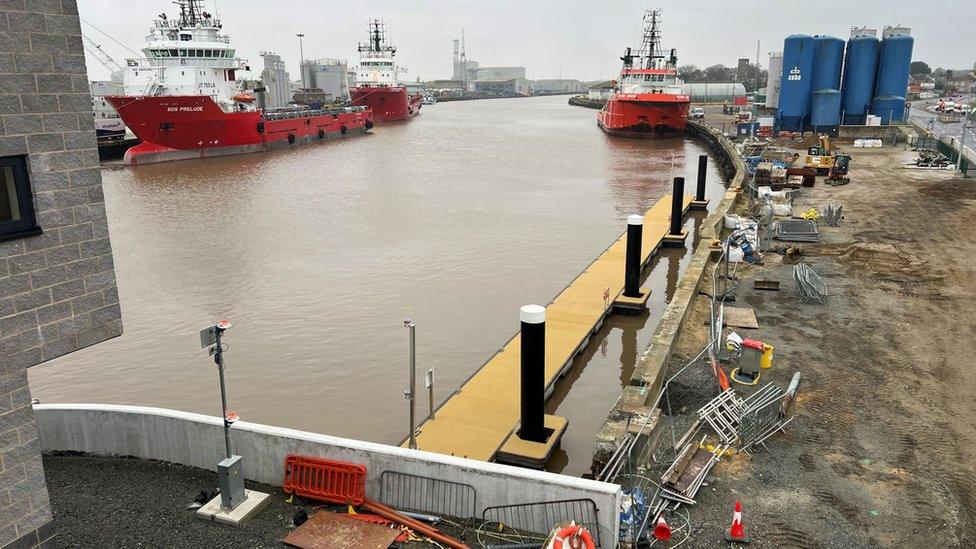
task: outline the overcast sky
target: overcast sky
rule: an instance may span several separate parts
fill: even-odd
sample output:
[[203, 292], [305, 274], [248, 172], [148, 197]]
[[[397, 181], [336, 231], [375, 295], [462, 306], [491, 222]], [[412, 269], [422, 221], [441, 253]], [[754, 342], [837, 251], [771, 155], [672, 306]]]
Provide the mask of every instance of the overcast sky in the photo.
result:
[[[300, 0], [216, 0], [205, 0], [207, 11], [218, 13], [240, 56], [250, 59], [252, 67], [261, 70], [259, 51], [270, 50], [282, 55], [293, 78], [297, 77], [299, 49], [295, 33], [304, 33], [305, 58], [338, 57], [356, 63], [356, 43], [365, 39], [368, 18], [384, 18], [392, 41], [398, 48], [399, 65], [408, 69], [406, 80], [445, 78], [451, 77], [452, 41], [464, 27], [468, 58], [487, 66], [526, 66], [530, 78], [572, 77], [588, 80], [611, 77], [619, 68], [619, 54], [639, 38], [641, 16], [648, 3], [636, 0], [565, 0], [559, 3], [528, 0], [435, 0], [352, 2]], [[713, 0], [687, 2], [658, 3], [663, 7], [663, 45], [676, 48], [680, 64], [710, 65], [719, 63], [734, 66], [738, 57], [756, 58], [756, 41], [760, 41], [760, 62], [765, 67], [769, 51], [781, 50], [784, 37], [792, 33], [825, 34], [847, 39], [851, 25], [881, 28], [885, 25], [909, 25], [915, 38], [914, 59], [949, 68], [972, 68], [976, 58], [976, 1], [822, 0], [815, 2], [752, 0], [736, 2]], [[154, 16], [164, 10], [172, 17], [177, 8], [168, 0], [78, 0], [81, 17], [131, 49], [139, 52]], [[133, 54], [82, 23], [82, 30], [119, 62]], [[108, 79], [108, 71], [89, 55], [88, 66], [92, 79]]]

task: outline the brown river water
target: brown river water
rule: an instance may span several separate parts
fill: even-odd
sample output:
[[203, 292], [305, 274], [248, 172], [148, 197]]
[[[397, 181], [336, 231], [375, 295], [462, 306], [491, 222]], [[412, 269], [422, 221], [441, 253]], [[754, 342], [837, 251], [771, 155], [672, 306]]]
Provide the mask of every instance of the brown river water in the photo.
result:
[[[268, 153], [136, 167], [104, 166], [103, 181], [125, 330], [123, 336], [30, 369], [31, 394], [45, 403], [88, 402], [145, 405], [220, 415], [217, 369], [200, 344], [199, 331], [218, 319], [229, 318], [235, 325], [225, 334], [229, 407], [244, 420], [397, 445], [407, 433], [408, 335], [401, 318], [409, 315], [418, 325], [418, 418], [426, 417], [423, 371], [434, 368], [437, 403], [467, 378], [518, 330], [520, 305], [548, 302], [624, 231], [627, 214], [642, 213], [669, 190], [671, 173], [684, 176], [692, 194], [698, 155], [707, 152], [690, 139], [640, 141], [606, 137], [596, 126], [595, 111], [567, 105], [565, 96], [442, 103], [429, 106], [414, 121], [376, 127], [371, 135]], [[558, 386], [546, 407], [571, 423], [550, 469], [576, 475], [588, 469], [593, 439], [648, 341], [691, 253], [664, 251], [645, 283], [653, 290], [649, 315], [612, 318]], [[724, 192], [714, 166], [710, 165], [708, 195], [714, 199]]]

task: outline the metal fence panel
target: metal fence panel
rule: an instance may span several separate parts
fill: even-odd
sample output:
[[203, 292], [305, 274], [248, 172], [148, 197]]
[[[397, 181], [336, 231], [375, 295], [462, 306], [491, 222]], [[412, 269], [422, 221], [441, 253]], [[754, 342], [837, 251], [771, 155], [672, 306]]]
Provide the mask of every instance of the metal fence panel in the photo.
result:
[[462, 519], [476, 518], [476, 490], [470, 485], [391, 471], [385, 471], [381, 474], [380, 487], [380, 501], [393, 508]]
[[593, 537], [597, 546], [601, 546], [601, 533], [597, 518], [598, 509], [594, 501], [590, 499], [573, 499], [567, 500], [540, 502], [536, 502], [486, 508], [482, 515], [484, 521], [503, 523], [519, 531], [535, 533], [545, 535], [557, 524], [573, 520], [587, 528]]

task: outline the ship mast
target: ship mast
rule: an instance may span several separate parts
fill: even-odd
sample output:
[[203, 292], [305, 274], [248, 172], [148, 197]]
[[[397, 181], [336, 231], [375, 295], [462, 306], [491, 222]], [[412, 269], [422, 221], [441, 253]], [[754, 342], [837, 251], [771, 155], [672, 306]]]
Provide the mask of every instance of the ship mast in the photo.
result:
[[661, 68], [661, 62], [665, 57], [661, 48], [661, 36], [658, 24], [661, 16], [660, 9], [646, 10], [644, 17], [644, 30], [638, 56], [643, 62], [642, 69], [654, 69]]
[[391, 59], [395, 56], [396, 48], [386, 43], [385, 24], [379, 19], [370, 20], [368, 25], [369, 29], [367, 42], [358, 44], [358, 51], [362, 53], [367, 53], [379, 57], [383, 57], [383, 52], [388, 52]]

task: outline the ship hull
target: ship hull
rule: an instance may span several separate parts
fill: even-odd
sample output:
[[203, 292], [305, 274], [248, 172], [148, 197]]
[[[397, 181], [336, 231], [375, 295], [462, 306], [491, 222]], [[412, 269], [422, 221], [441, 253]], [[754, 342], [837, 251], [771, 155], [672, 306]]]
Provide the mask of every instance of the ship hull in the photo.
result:
[[418, 95], [409, 95], [405, 87], [400, 86], [392, 87], [375, 86], [377, 87], [362, 86], [350, 89], [351, 100], [354, 105], [368, 108], [373, 114], [373, 119], [377, 122], [386, 122], [411, 119], [419, 114], [422, 106], [422, 97]]
[[140, 144], [126, 151], [123, 162], [129, 166], [171, 161], [259, 152], [366, 133], [372, 125], [369, 110], [312, 111], [304, 116], [266, 115], [258, 111], [225, 113], [209, 96], [166, 96], [124, 97], [106, 97], [132, 132], [141, 140]]
[[686, 96], [662, 94], [635, 94], [623, 95], [619, 94], [609, 100], [597, 116], [598, 126], [609, 135], [621, 137], [647, 139], [673, 137], [683, 134], [685, 130], [688, 110], [690, 102]]

